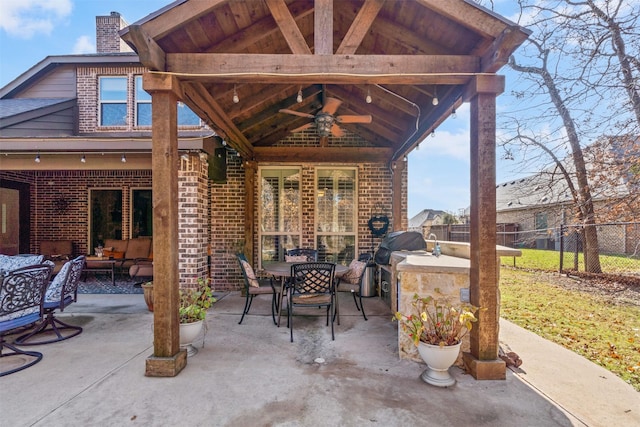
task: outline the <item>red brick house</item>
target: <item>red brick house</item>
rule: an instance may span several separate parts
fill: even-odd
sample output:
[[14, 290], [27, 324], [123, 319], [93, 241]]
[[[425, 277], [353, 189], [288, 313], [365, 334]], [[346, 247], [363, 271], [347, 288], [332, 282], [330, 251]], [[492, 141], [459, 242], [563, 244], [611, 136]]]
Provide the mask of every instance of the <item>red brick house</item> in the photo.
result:
[[[322, 258], [342, 263], [372, 248], [367, 220], [382, 209], [390, 219], [390, 231], [407, 229], [407, 172], [404, 157], [464, 102], [471, 102], [471, 187], [472, 302], [489, 308], [497, 306], [497, 281], [495, 257], [495, 99], [504, 89], [504, 77], [495, 74], [527, 36], [526, 30], [469, 1], [295, 0], [252, 1], [178, 0], [118, 33], [136, 52], [48, 58], [0, 91], [0, 102], [58, 97], [16, 117], [2, 113], [0, 171], [3, 190], [18, 188], [18, 203], [30, 205], [29, 223], [20, 222], [21, 251], [38, 252], [38, 240], [65, 237], [73, 239], [79, 253], [88, 253], [97, 241], [92, 192], [115, 189], [103, 202], [110, 217], [121, 222], [121, 237], [134, 237], [149, 223], [142, 199], [152, 200], [156, 297], [167, 298], [168, 311], [156, 311], [155, 355], [166, 359], [158, 369], [169, 375], [180, 371], [174, 317], [178, 280], [184, 286], [207, 272], [210, 247], [211, 273], [215, 288], [235, 288], [241, 282], [234, 255], [240, 247], [255, 264], [281, 257], [284, 249], [297, 246], [318, 248]], [[481, 321], [472, 353], [479, 360], [497, 360], [497, 311]], [[72, 126], [39, 135], [34, 130], [19, 132], [17, 123], [31, 124], [72, 122]], [[186, 104], [204, 124], [179, 125]], [[67, 199], [69, 208], [64, 212], [55, 209], [60, 198]], [[63, 82], [67, 91], [45, 93]], [[478, 377], [490, 377], [492, 373], [475, 371]], [[12, 126], [17, 134], [4, 133]]]

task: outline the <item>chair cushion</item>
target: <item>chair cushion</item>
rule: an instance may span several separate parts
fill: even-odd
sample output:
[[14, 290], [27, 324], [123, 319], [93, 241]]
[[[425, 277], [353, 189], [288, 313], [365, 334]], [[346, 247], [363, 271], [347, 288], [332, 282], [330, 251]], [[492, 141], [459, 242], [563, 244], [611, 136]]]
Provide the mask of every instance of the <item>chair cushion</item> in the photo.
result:
[[341, 278], [342, 281], [352, 284], [359, 284], [362, 275], [367, 264], [368, 263], [360, 261], [354, 260], [349, 264], [349, 269]]
[[19, 255], [15, 256], [5, 255], [0, 255], [0, 271], [9, 272], [26, 266], [35, 265], [43, 263], [44, 257], [43, 255], [24, 255], [26, 256]]
[[128, 259], [147, 258], [152, 250], [152, 240], [148, 238], [133, 238], [135, 239], [130, 239], [124, 256]]
[[305, 255], [285, 255], [285, 261], [288, 262], [292, 262], [296, 263], [307, 262], [308, 260], [307, 256]]
[[331, 295], [322, 293], [324, 294], [301, 294], [303, 295], [294, 294], [292, 297], [292, 304], [307, 304], [311, 305], [318, 304], [329, 304], [331, 301]]
[[257, 279], [255, 275], [254, 271], [252, 267], [247, 261], [243, 260], [241, 260], [241, 262], [247, 276], [248, 281], [250, 286], [255, 287], [260, 287], [259, 281]]
[[111, 239], [105, 239], [104, 249], [109, 248], [113, 248], [111, 250], [117, 251], [126, 252], [127, 250], [129, 240]]
[[59, 303], [61, 299], [61, 294], [65, 281], [67, 278], [67, 273], [73, 263], [67, 261], [62, 267], [59, 272], [51, 282], [48, 286], [45, 296], [45, 303]]

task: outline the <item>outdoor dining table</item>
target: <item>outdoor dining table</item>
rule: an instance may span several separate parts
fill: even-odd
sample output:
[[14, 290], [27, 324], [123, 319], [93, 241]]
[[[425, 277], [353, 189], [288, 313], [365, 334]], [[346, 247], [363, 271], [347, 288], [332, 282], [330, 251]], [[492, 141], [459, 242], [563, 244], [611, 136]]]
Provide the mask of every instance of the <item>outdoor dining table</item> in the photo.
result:
[[[281, 291], [278, 297], [278, 318], [277, 325], [279, 328], [280, 324], [282, 302], [286, 284], [286, 279], [291, 276], [291, 266], [295, 264], [302, 264], [299, 262], [274, 262], [262, 266], [263, 271], [275, 277], [279, 277], [281, 281]], [[348, 267], [341, 264], [335, 264], [334, 277], [338, 278], [342, 277], [349, 269]]]

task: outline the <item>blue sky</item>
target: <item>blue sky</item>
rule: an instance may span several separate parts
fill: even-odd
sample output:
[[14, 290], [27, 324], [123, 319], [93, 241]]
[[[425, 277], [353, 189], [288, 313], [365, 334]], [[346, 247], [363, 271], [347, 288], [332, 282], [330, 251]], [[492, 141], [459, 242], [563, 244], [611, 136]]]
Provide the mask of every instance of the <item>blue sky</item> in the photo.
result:
[[[108, 15], [112, 11], [118, 11], [128, 23], [133, 23], [172, 2], [168, 0], [0, 0], [0, 88], [4, 86], [49, 55], [95, 53], [95, 16]], [[451, 117], [437, 129], [435, 137], [427, 137], [421, 144], [420, 149], [411, 153], [408, 160], [409, 176], [408, 214], [410, 218], [424, 209], [437, 209], [457, 213], [469, 205], [469, 106], [465, 103], [457, 112], [457, 118]], [[518, 175], [509, 170], [511, 164], [501, 159], [498, 151], [497, 182], [504, 182]], [[513, 13], [513, 1], [494, 1], [497, 11], [504, 13]], [[508, 68], [504, 68], [501, 73], [507, 76], [507, 92], [511, 89], [510, 84], [516, 79], [510, 75]], [[501, 98], [497, 100], [500, 108]]]

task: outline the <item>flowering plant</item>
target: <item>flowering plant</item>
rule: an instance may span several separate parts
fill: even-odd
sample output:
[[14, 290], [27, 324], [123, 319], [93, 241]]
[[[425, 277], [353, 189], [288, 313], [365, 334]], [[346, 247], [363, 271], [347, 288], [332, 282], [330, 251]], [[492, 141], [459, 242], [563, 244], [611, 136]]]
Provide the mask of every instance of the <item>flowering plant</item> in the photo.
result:
[[[446, 296], [434, 298], [433, 296], [421, 297], [415, 294], [412, 301], [413, 312], [409, 314], [404, 314], [396, 312], [393, 320], [400, 322], [402, 330], [406, 332], [417, 347], [420, 341], [430, 345], [449, 346], [458, 344], [466, 333], [472, 329], [472, 322], [477, 322], [476, 314], [479, 308], [467, 303], [452, 304]], [[436, 287], [435, 292], [441, 294], [440, 290]]]
[[197, 283], [198, 284], [197, 288], [180, 289], [179, 323], [190, 323], [205, 319], [206, 313], [213, 303], [216, 302], [216, 298], [213, 296], [213, 292], [210, 286], [210, 278], [205, 279], [201, 278], [198, 278]]

